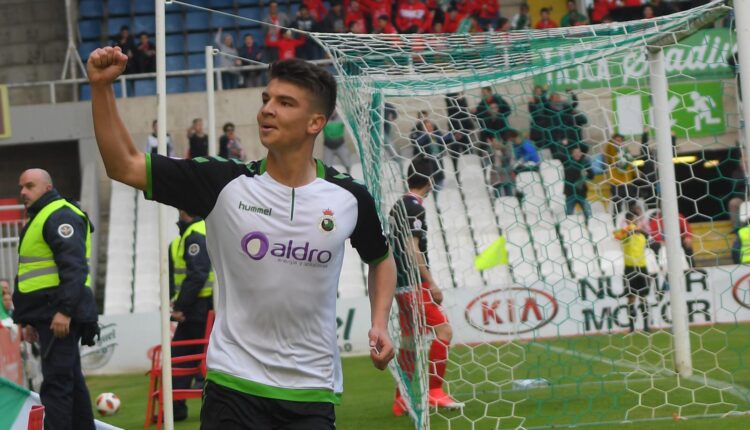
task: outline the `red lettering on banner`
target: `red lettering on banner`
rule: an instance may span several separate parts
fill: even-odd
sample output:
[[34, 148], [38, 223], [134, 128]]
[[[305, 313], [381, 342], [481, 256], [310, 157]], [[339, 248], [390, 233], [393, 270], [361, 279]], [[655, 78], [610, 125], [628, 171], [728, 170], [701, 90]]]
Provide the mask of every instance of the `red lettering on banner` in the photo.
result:
[[529, 311], [533, 311], [536, 318], [539, 321], [543, 320], [542, 314], [537, 303], [535, 299], [530, 297], [526, 299], [521, 317], [521, 321], [524, 322], [528, 321], [528, 317]]
[[556, 318], [558, 307], [556, 299], [551, 293], [533, 288], [512, 287], [485, 292], [473, 299], [465, 308], [465, 319], [473, 327], [483, 332], [504, 335], [523, 333], [537, 330]]
[[481, 304], [483, 325], [490, 325], [490, 317], [495, 323], [499, 324], [504, 323], [500, 316], [497, 312], [497, 308], [498, 308], [500, 304], [500, 300], [494, 300], [491, 305], [484, 301]]

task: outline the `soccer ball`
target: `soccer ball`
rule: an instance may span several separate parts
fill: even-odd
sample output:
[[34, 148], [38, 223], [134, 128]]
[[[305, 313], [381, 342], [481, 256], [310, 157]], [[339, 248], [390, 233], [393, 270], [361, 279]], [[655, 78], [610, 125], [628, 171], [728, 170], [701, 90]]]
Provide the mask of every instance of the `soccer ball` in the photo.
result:
[[115, 415], [118, 411], [121, 403], [119, 398], [113, 393], [107, 392], [99, 395], [96, 399], [96, 407], [101, 416], [110, 416]]

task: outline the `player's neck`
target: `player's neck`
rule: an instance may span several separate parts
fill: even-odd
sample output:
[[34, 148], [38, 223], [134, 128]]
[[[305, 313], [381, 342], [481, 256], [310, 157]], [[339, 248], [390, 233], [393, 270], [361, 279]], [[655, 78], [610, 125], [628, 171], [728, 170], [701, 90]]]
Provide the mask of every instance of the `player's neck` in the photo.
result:
[[308, 184], [315, 180], [317, 173], [317, 166], [315, 161], [310, 152], [306, 151], [287, 152], [283, 153], [269, 151], [266, 163], [266, 171], [275, 181], [292, 188], [300, 187]]
[[415, 196], [422, 200], [426, 197], [428, 193], [427, 189], [409, 189], [408, 194], [410, 194]]

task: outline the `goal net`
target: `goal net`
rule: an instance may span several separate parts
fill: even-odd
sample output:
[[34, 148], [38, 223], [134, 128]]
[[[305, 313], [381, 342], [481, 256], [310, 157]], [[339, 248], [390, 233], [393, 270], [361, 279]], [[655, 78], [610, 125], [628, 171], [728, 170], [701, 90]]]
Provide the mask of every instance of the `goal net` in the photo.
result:
[[[750, 410], [750, 304], [749, 269], [733, 263], [731, 250], [739, 227], [749, 224], [740, 204], [746, 199], [739, 133], [740, 115], [732, 62], [734, 31], [722, 24], [731, 7], [724, 1], [715, 1], [685, 12], [648, 20], [525, 32], [410, 35], [312, 34], [334, 61], [339, 80], [339, 110], [360, 152], [362, 176], [377, 201], [395, 253], [410, 263], [401, 275], [390, 328], [399, 353], [390, 367], [415, 428], [459, 429], [540, 428], [731, 415]], [[680, 218], [682, 249], [678, 260], [688, 315], [690, 370], [677, 373], [671, 305], [672, 296], [663, 233], [662, 190], [657, 165], [662, 162], [675, 171]], [[409, 244], [413, 228], [426, 230], [428, 268], [444, 295], [442, 307], [453, 331], [446, 362], [435, 352], [436, 330], [428, 321], [417, 260]], [[654, 84], [649, 78], [648, 49], [662, 48], [668, 81], [667, 105], [672, 124], [673, 154], [656, 153]], [[407, 190], [406, 171], [414, 159], [430, 159], [433, 191], [423, 202], [425, 222], [416, 227], [404, 210], [392, 210]], [[435, 407], [435, 381], [456, 407]]]

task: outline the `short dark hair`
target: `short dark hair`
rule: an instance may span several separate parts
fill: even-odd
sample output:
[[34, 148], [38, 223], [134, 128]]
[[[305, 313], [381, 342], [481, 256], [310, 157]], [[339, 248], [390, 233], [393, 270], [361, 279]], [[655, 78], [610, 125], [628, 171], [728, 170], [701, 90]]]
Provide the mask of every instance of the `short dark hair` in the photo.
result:
[[543, 8], [541, 8], [540, 13], [550, 13], [550, 9], [545, 7]]
[[335, 80], [331, 73], [324, 69], [300, 59], [288, 59], [274, 62], [270, 67], [269, 72], [270, 79], [277, 79], [291, 83], [304, 88], [312, 94], [315, 102], [323, 112], [328, 119], [335, 109], [336, 103], [337, 88]]
[[498, 19], [497, 26], [498, 28], [502, 28], [505, 24], [509, 22], [509, 19], [506, 17], [501, 17]]
[[409, 166], [407, 172], [407, 183], [409, 189], [419, 189], [424, 187], [430, 183], [430, 178], [432, 174], [433, 163], [425, 157], [416, 157]]
[[234, 123], [228, 122], [224, 124], [222, 129], [225, 133], [230, 128], [234, 129], [235, 127]]

